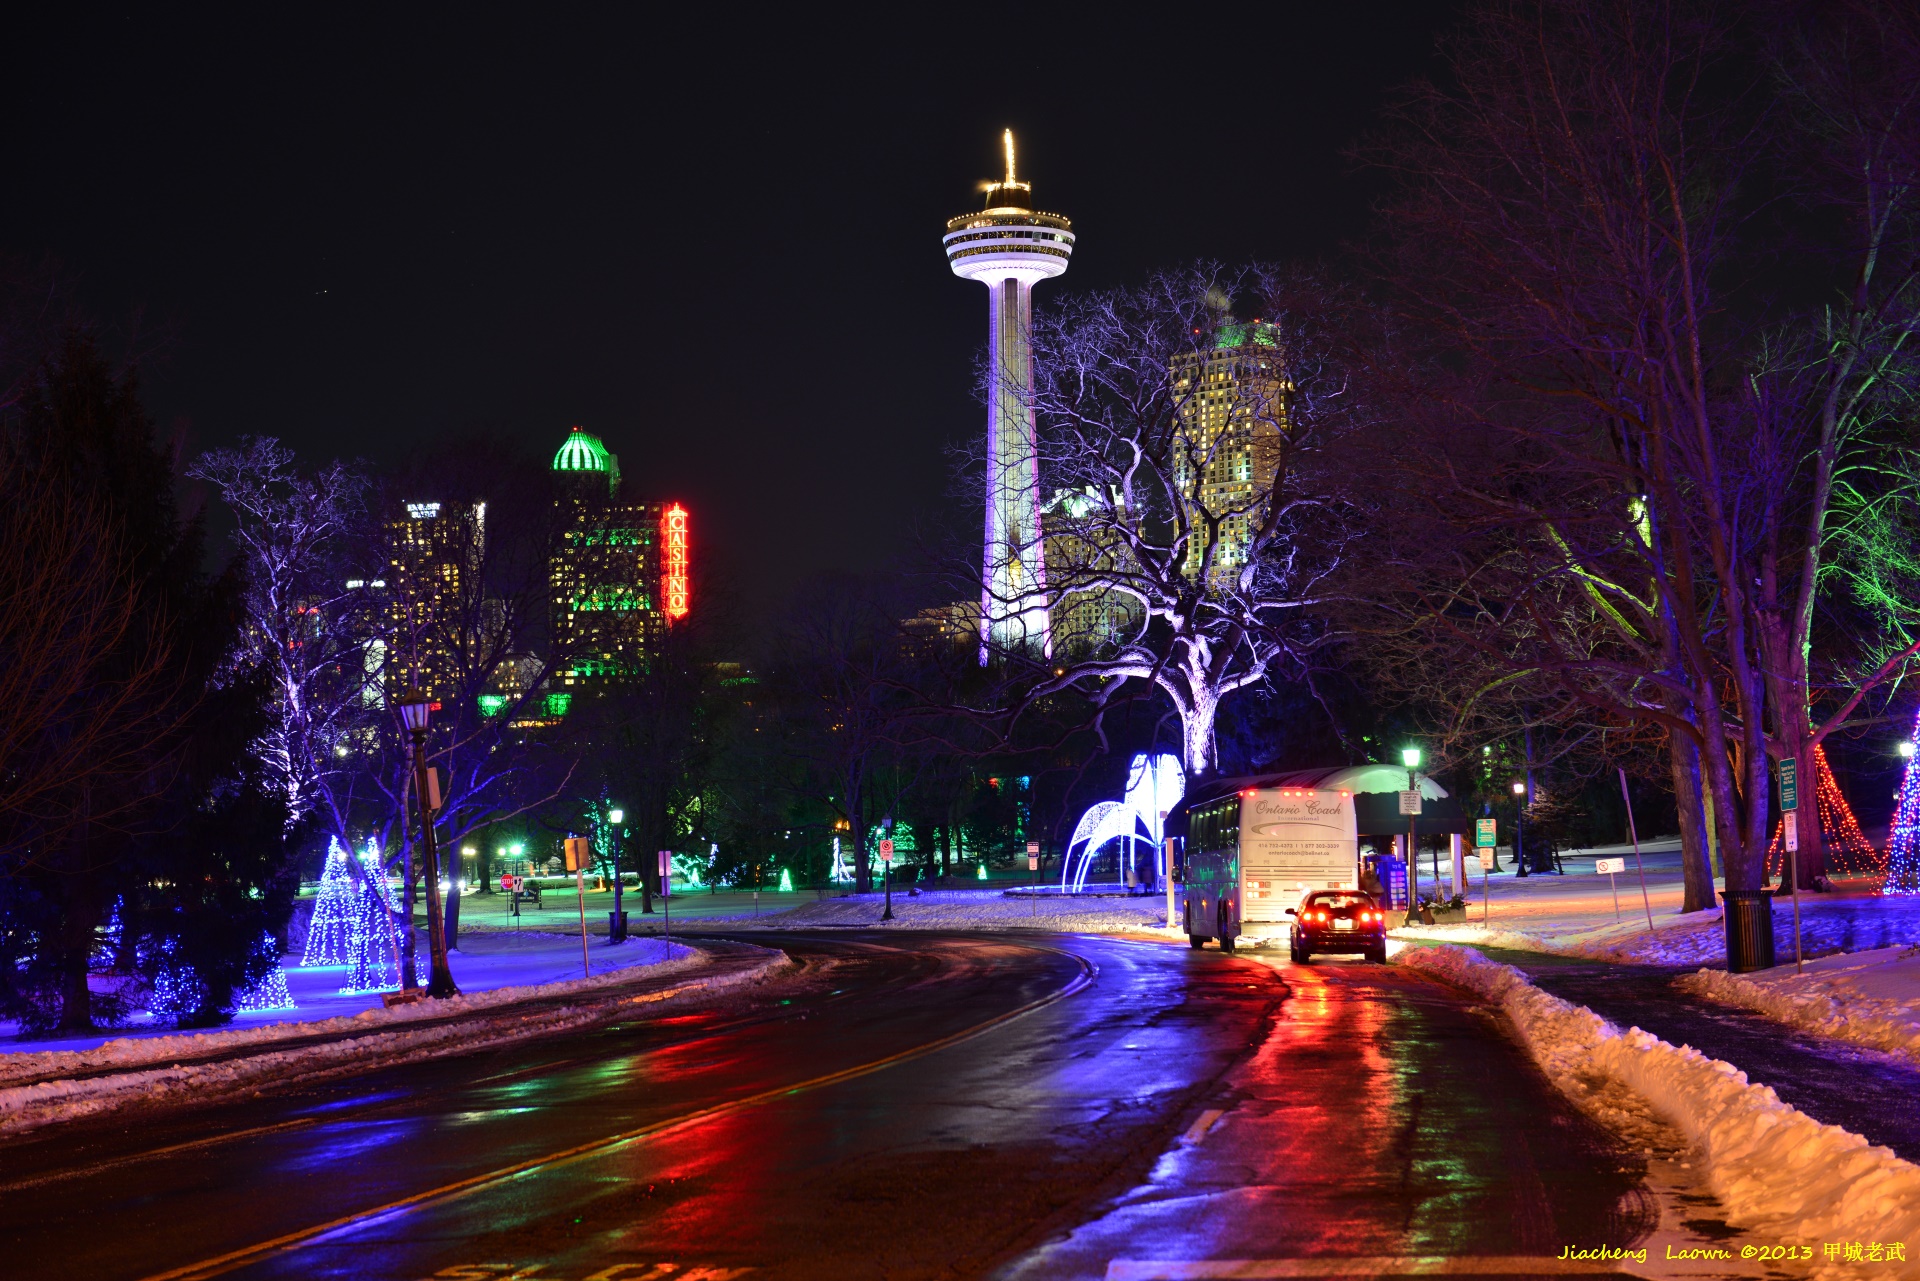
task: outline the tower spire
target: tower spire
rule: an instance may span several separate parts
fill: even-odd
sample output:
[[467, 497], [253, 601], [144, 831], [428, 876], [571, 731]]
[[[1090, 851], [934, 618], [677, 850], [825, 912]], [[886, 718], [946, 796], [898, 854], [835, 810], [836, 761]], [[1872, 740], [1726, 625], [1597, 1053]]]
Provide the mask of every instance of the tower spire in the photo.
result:
[[1030, 335], [1032, 286], [1064, 273], [1075, 241], [1068, 219], [1032, 209], [1030, 184], [1018, 180], [1012, 130], [1003, 130], [1005, 181], [985, 183], [986, 208], [948, 221], [945, 243], [951, 268], [958, 277], [982, 282], [989, 290], [989, 352], [986, 493], [983, 528], [981, 662], [996, 652], [1050, 653], [1049, 610], [1039, 512], [1040, 479], [1035, 439]]

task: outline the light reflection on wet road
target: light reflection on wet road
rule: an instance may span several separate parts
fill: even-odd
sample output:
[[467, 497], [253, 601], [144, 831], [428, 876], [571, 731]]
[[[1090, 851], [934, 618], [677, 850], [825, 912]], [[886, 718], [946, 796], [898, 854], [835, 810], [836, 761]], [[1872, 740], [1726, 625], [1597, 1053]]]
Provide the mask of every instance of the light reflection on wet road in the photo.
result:
[[[1393, 968], [1328, 963], [1277, 972], [1245, 958], [1109, 939], [894, 935], [761, 937], [811, 964], [794, 986], [770, 986], [714, 1010], [385, 1071], [93, 1138], [79, 1157], [59, 1139], [7, 1149], [9, 1172], [78, 1173], [44, 1189], [0, 1196], [0, 1256], [18, 1277], [525, 1277], [553, 1281], [721, 1281], [749, 1277], [1102, 1277], [1115, 1260], [1419, 1255], [1556, 1256], [1566, 1244], [1631, 1244], [1656, 1218], [1637, 1165], [1562, 1101], [1492, 1020], [1459, 994]], [[400, 1199], [768, 1090], [766, 1101], [368, 1219], [366, 1212]], [[971, 1039], [797, 1094], [786, 1086], [899, 1056], [1070, 988], [1092, 968], [1091, 985]], [[345, 1217], [353, 1221], [284, 1253], [236, 1258], [237, 1269], [186, 1266]], [[282, 1128], [147, 1161], [124, 1157], [186, 1138], [279, 1124]]]

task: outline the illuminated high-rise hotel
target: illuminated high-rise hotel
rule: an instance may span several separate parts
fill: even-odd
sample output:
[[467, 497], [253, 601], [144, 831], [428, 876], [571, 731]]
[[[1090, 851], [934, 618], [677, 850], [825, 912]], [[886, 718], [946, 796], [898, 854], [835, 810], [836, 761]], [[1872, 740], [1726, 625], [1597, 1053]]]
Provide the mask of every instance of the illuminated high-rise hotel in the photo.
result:
[[622, 492], [618, 460], [597, 437], [576, 425], [556, 453], [553, 464], [560, 490], [556, 501], [560, 528], [549, 566], [553, 639], [560, 661], [552, 681], [561, 693], [581, 692], [631, 677], [646, 667], [668, 627], [689, 613], [689, 515], [681, 504], [629, 499]]
[[[1210, 573], [1211, 585], [1237, 579], [1246, 565], [1256, 532], [1263, 523], [1288, 424], [1287, 398], [1292, 388], [1283, 370], [1278, 329], [1269, 324], [1228, 321], [1220, 326], [1210, 350], [1183, 355], [1173, 363], [1174, 390], [1180, 400], [1181, 446], [1174, 454], [1175, 484], [1188, 503], [1198, 505], [1188, 516], [1198, 526], [1203, 512], [1220, 520]], [[1197, 538], [1189, 545], [1186, 574], [1195, 577], [1208, 550], [1206, 538]]]
[[1040, 526], [1040, 482], [1036, 457], [1031, 380], [1031, 291], [1035, 284], [1065, 272], [1074, 242], [1070, 221], [1063, 216], [1033, 211], [1030, 184], [1017, 181], [1011, 130], [1004, 134], [1006, 169], [1004, 182], [986, 184], [985, 209], [949, 220], [943, 244], [955, 275], [984, 283], [989, 291], [988, 424], [981, 625], [983, 662], [991, 649], [1049, 652], [1048, 607]]

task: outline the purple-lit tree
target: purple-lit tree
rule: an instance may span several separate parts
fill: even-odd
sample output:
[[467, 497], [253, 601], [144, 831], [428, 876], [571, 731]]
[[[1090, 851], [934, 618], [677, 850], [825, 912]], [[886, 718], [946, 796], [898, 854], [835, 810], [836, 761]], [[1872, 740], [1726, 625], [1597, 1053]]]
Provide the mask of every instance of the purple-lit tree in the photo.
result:
[[[1910, 334], [1910, 247], [1896, 253], [1894, 277], [1875, 275], [1891, 247], [1868, 217], [1849, 249], [1860, 266], [1846, 305], [1811, 318], [1722, 288], [1745, 256], [1773, 252], [1747, 200], [1762, 160], [1799, 163], [1818, 130], [1791, 131], [1762, 107], [1765, 77], [1710, 18], [1630, 0], [1480, 6], [1448, 49], [1448, 86], [1417, 89], [1400, 113], [1400, 134], [1378, 154], [1406, 183], [1389, 213], [1400, 246], [1390, 266], [1411, 332], [1431, 343], [1400, 389], [1409, 436], [1397, 510], [1415, 512], [1396, 551], [1424, 585], [1403, 601], [1408, 634], [1423, 637], [1435, 668], [1470, 654], [1486, 689], [1621, 733], [1659, 731], [1670, 739], [1684, 822], [1695, 769], [1736, 891], [1762, 886], [1774, 755], [1804, 754], [1853, 713], [1867, 688], [1897, 672], [1912, 648], [1887, 653], [1815, 727], [1808, 724], [1810, 630], [1839, 477], [1859, 466]], [[1858, 126], [1849, 162], [1884, 147], [1891, 164], [1846, 198], [1857, 211], [1878, 209], [1889, 234], [1903, 226], [1908, 144], [1891, 139], [1912, 118], [1890, 76], [1846, 75]], [[1712, 902], [1704, 849], [1688, 849], [1687, 906]]]
[[311, 470], [303, 469], [289, 449], [273, 438], [248, 437], [234, 450], [213, 451], [198, 458], [186, 474], [214, 485], [235, 516], [234, 538], [245, 570], [247, 628], [235, 664], [237, 676], [263, 676], [270, 691], [268, 723], [254, 747], [269, 784], [284, 799], [289, 830], [314, 816], [339, 844], [351, 848], [349, 829], [355, 742], [364, 731], [369, 705], [377, 705], [379, 669], [369, 662], [369, 644], [379, 634], [380, 616], [365, 581], [381, 567], [356, 554], [366, 512], [367, 478], [337, 461]]
[[[1041, 476], [1052, 499], [1042, 520], [1055, 634], [1050, 664], [1032, 663], [1025, 707], [1073, 690], [1100, 710], [1144, 687], [1167, 699], [1179, 721], [1182, 759], [1190, 777], [1204, 776], [1216, 766], [1214, 726], [1222, 701], [1241, 689], [1309, 669], [1330, 638], [1320, 607], [1356, 536], [1355, 502], [1343, 482], [1344, 451], [1357, 448], [1367, 423], [1341, 361], [1336, 297], [1314, 276], [1203, 266], [1156, 276], [1141, 288], [1068, 296], [1035, 316], [1033, 389]], [[1014, 652], [1001, 658], [1017, 679], [1027, 659]]]

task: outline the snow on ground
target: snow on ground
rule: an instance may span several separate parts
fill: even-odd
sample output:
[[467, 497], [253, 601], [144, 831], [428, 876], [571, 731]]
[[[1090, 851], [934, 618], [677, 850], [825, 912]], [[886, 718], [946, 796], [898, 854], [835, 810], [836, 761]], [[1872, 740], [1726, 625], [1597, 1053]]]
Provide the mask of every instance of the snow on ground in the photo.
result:
[[[1686, 1047], [1676, 1047], [1635, 1027], [1625, 1032], [1590, 1011], [1538, 990], [1517, 970], [1455, 946], [1407, 948], [1396, 960], [1479, 993], [1511, 1017], [1527, 1047], [1560, 1089], [1604, 1120], [1621, 1125], [1620, 1101], [1605, 1098], [1606, 1084], [1621, 1084], [1688, 1136], [1706, 1157], [1708, 1180], [1735, 1224], [1779, 1239], [1815, 1245], [1814, 1275], [1857, 1275], [1855, 1265], [1825, 1262], [1817, 1247], [1827, 1240], [1915, 1241], [1920, 1238], [1920, 1168], [1840, 1127], [1824, 1125], [1782, 1102], [1770, 1087], [1752, 1085], [1740, 1070]], [[1914, 1259], [1877, 1275], [1920, 1278], [1920, 1251]]]
[[[630, 1013], [629, 1007], [658, 1005], [758, 981], [792, 965], [782, 953], [770, 951], [759, 962], [712, 975], [697, 973], [707, 959], [695, 950], [675, 945], [672, 956], [641, 973], [631, 966], [585, 979], [499, 989], [445, 1000], [363, 1012], [355, 1016], [209, 1034], [118, 1040], [94, 1050], [15, 1055], [0, 1063], [0, 1136], [138, 1103], [165, 1102], [188, 1094], [203, 1099], [248, 1089], [267, 1079], [281, 1085], [376, 1064], [386, 1066], [449, 1053], [463, 1053], [584, 1026]], [[621, 989], [642, 979], [684, 975], [683, 979], [623, 996]], [[280, 1051], [271, 1046], [297, 1038], [305, 1042]], [[529, 1008], [520, 1003], [543, 998], [563, 998]], [[228, 1056], [206, 1061], [209, 1052]]]
[[[1577, 852], [1563, 858], [1568, 874], [1492, 877], [1490, 914], [1485, 911], [1476, 876], [1465, 923], [1397, 928], [1391, 935], [1405, 940], [1462, 943], [1574, 955], [1615, 962], [1671, 966], [1697, 966], [1725, 962], [1724, 909], [1717, 907], [1682, 916], [1678, 851], [1647, 853], [1645, 860], [1654, 927], [1650, 932], [1631, 851], [1626, 852], [1628, 873], [1619, 877], [1619, 918], [1616, 922], [1610, 878], [1591, 872], [1595, 858], [1620, 856], [1620, 847]], [[1873, 881], [1842, 882], [1839, 892], [1801, 895], [1802, 949], [1809, 956], [1920, 941], [1920, 899], [1880, 897]], [[1783, 896], [1772, 903], [1776, 955], [1791, 957], [1793, 945], [1792, 899]]]
[[1076, 933], [1135, 933], [1162, 928], [1166, 920], [1165, 894], [1142, 896], [1009, 895], [995, 891], [922, 891], [917, 897], [899, 893], [892, 895], [893, 922], [881, 922], [885, 904], [882, 893], [860, 894], [830, 898], [769, 916], [702, 919], [701, 927], [782, 929], [829, 927], [867, 927], [897, 929], [1040, 930]]
[[[52, 1052], [91, 1050], [122, 1042], [202, 1046], [239, 1043], [310, 1034], [321, 1023], [369, 1012], [391, 1013], [404, 1019], [409, 1006], [385, 1012], [381, 993], [339, 994], [347, 966], [303, 967], [287, 963], [282, 967], [297, 1008], [237, 1014], [225, 1028], [179, 1031], [141, 1019], [128, 1028], [85, 1037], [20, 1039], [15, 1025], [0, 1022], [0, 1056], [0, 1083], [18, 1074], [20, 1056], [30, 1059]], [[459, 950], [450, 952], [450, 966], [458, 986], [466, 995], [552, 984], [584, 977], [580, 941], [577, 935], [528, 932], [513, 934], [463, 934]], [[636, 939], [610, 948], [602, 939], [589, 945], [594, 976], [693, 956], [689, 950], [653, 939]], [[421, 981], [425, 983], [426, 942], [422, 931], [417, 950]], [[155, 1059], [177, 1051], [155, 1051]]]
[[1806, 964], [1804, 974], [1796, 974], [1792, 963], [1740, 976], [1705, 969], [1677, 980], [1682, 989], [1707, 999], [1752, 1010], [1789, 1025], [1830, 1038], [1901, 1055], [1920, 1064], [1920, 947], [1893, 947], [1821, 957]]

